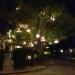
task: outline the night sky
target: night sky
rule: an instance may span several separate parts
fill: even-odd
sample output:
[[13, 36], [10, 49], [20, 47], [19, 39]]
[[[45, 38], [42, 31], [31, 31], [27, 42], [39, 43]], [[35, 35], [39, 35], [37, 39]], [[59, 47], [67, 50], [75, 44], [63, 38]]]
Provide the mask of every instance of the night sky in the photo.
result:
[[[1, 8], [5, 8], [6, 10], [10, 11], [14, 10], [16, 4], [15, 3], [16, 0], [0, 0], [0, 11], [1, 9]], [[75, 0], [53, 0], [54, 2], [58, 2], [59, 3], [64, 2], [68, 10], [71, 14], [75, 16]], [[24, 0], [23, 2], [25, 3], [31, 1], [29, 0]], [[42, 0], [37, 0], [38, 2], [37, 3]], [[50, 1], [52, 0], [48, 0]]]
[[[12, 12], [13, 10], [15, 10], [16, 4], [15, 2], [16, 0], [0, 0], [0, 13], [3, 13], [6, 14], [6, 12], [4, 12], [4, 10], [8, 12]], [[61, 3], [64, 3], [69, 12], [72, 14], [72, 16], [74, 16], [75, 17], [75, 0], [52, 0], [53, 1], [53, 3], [57, 3], [61, 5]], [[31, 0], [23, 0], [23, 3], [31, 2]], [[5, 16], [2, 16], [0, 15], [0, 24], [2, 21], [1, 21], [2, 19], [1, 17], [5, 17]], [[38, 4], [39, 4], [40, 1], [41, 1], [41, 0], [37, 0], [37, 6], [39, 6]], [[4, 26], [0, 25], [0, 28], [2, 28]], [[49, 2], [51, 2], [51, 0], [48, 0]], [[4, 23], [5, 28], [7, 29]], [[34, 0], [35, 1], [35, 0]], [[43, 0], [42, 0], [43, 1]], [[2, 12], [3, 11], [3, 12]], [[6, 22], [5, 22], [6, 23]], [[2, 31], [2, 30], [1, 31]]]
[[75, 16], [75, 0], [65, 0], [66, 7], [67, 7], [69, 12], [73, 15]]

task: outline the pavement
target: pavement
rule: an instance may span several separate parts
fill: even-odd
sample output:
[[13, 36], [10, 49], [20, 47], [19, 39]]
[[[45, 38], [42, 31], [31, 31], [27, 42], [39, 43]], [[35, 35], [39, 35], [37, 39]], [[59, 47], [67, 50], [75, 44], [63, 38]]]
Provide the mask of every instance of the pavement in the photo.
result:
[[35, 72], [40, 71], [46, 69], [46, 67], [42, 65], [38, 65], [34, 66], [26, 66], [25, 68], [19, 69], [9, 69], [1, 71], [0, 70], [0, 75], [4, 75], [17, 74], [24, 73]]
[[[45, 70], [49, 65], [51, 68], [51, 64], [53, 66], [54, 65], [58, 65], [56, 64], [62, 65], [66, 64], [64, 65], [70, 65], [70, 63], [72, 67], [72, 65], [75, 66], [75, 64], [73, 65], [74, 64], [68, 61], [61, 60], [57, 59], [58, 60], [54, 59], [56, 60], [53, 59], [44, 63], [43, 63], [39, 65], [30, 66], [26, 66], [22, 68], [18, 69], [14, 69], [12, 65], [13, 61], [12, 63], [12, 60], [10, 60], [10, 55], [9, 54], [6, 54], [5, 58], [6, 57], [4, 62], [3, 69], [4, 70], [0, 71], [0, 75], [5, 75], [16, 74], [29, 73], [42, 71]], [[61, 67], [60, 66], [60, 68], [61, 68]]]
[[41, 65], [28, 66], [28, 65], [22, 68], [18, 69], [14, 69], [12, 63], [13, 65], [13, 62], [10, 58], [10, 54], [5, 54], [5, 58], [3, 66], [3, 70], [0, 70], [0, 75], [6, 75], [10, 74], [8, 75], [12, 74], [25, 73], [38, 71], [43, 70], [46, 68], [45, 66]]
[[[26, 66], [23, 68], [17, 69], [13, 70], [15, 69], [10, 65], [6, 64], [5, 63], [3, 71], [0, 71], [0, 75], [41, 75], [39, 74], [46, 75], [75, 75], [75, 63], [73, 62], [66, 61], [64, 60], [55, 59], [53, 60], [52, 58], [52, 60], [45, 62], [39, 65], [30, 66]], [[12, 67], [12, 68], [11, 69], [11, 67]]]

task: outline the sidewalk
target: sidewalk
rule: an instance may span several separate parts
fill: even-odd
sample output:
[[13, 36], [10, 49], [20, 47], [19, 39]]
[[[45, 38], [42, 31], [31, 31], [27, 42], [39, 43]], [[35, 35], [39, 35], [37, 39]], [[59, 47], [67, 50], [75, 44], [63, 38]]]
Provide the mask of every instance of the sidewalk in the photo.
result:
[[22, 73], [33, 72], [42, 70], [46, 68], [45, 66], [41, 65], [30, 66], [26, 66], [23, 68], [18, 69], [14, 69], [12, 65], [12, 60], [10, 58], [10, 54], [6, 53], [8, 54], [5, 54], [5, 58], [3, 66], [3, 70], [1, 72], [0, 70], [0, 75], [7, 75], [5, 74], [9, 75], [7, 74], [11, 75], [9, 74]]
[[35, 72], [38, 71], [43, 70], [47, 67], [40, 65], [36, 66], [28, 66], [22, 69], [18, 69], [14, 70], [15, 69], [6, 70], [0, 71], [0, 75], [9, 75], [7, 74], [11, 75], [9, 74], [14, 74], [18, 73], [16, 74], [20, 73], [18, 74], [23, 73]]

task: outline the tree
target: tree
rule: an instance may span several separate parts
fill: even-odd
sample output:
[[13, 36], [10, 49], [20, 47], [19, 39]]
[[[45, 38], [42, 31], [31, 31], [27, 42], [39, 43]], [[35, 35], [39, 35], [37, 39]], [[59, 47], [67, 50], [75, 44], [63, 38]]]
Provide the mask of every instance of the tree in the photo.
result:
[[[16, 10], [11, 13], [13, 14], [10, 14], [9, 19], [12, 22], [16, 23], [16, 25], [19, 23], [25, 23], [29, 24], [29, 27], [32, 28], [34, 27], [33, 33], [34, 37], [33, 35], [34, 38], [37, 32], [38, 34], [38, 30], [41, 30], [41, 35], [44, 35], [47, 39], [51, 40], [52, 39], [57, 39], [55, 38], [61, 39], [67, 37], [67, 36], [72, 34], [73, 36], [74, 34], [75, 27], [74, 24], [75, 24], [74, 19], [67, 11], [65, 7], [64, 3], [61, 2], [61, 7], [60, 4], [60, 0], [58, 3], [54, 0], [30, 0], [26, 1], [24, 4], [20, 4], [20, 1], [19, 4], [20, 8], [17, 12]], [[55, 19], [55, 21], [51, 21], [51, 17], [54, 17]], [[41, 14], [41, 12], [45, 12], [45, 16], [44, 14]]]

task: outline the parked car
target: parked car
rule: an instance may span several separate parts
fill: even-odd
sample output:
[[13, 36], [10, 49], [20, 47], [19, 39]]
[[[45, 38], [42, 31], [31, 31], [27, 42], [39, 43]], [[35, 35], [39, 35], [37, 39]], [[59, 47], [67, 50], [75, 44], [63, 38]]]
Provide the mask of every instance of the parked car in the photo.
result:
[[15, 49], [14, 49], [12, 53], [12, 57], [14, 68], [24, 67], [24, 66], [28, 65], [32, 65], [33, 61], [33, 56], [34, 58], [33, 53], [33, 49], [31, 48], [17, 48]]

